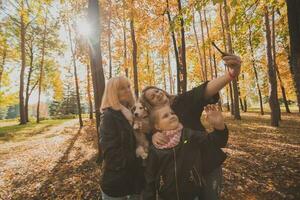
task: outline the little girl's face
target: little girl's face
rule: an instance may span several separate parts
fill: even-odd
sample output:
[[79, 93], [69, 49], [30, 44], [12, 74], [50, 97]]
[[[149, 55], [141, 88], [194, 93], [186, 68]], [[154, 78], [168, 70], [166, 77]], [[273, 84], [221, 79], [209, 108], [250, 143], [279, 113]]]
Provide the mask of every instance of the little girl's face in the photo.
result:
[[165, 106], [156, 111], [157, 112], [156, 116], [156, 120], [155, 128], [158, 130], [166, 131], [168, 130], [172, 130], [178, 128], [179, 124], [179, 122], [178, 118], [174, 112], [173, 112], [169, 106]]

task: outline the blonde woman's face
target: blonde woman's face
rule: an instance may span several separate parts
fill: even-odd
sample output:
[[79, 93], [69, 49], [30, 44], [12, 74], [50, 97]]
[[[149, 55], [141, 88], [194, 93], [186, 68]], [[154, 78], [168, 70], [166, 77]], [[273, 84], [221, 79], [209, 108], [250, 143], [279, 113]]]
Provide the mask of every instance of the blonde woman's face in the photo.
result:
[[130, 83], [126, 82], [123, 82], [118, 89], [118, 97], [120, 102], [123, 103], [127, 103], [131, 100], [132, 94]]
[[145, 96], [146, 98], [152, 106], [158, 106], [167, 105], [167, 104], [169, 101], [168, 97], [166, 95], [162, 90], [154, 88], [150, 88], [152, 89], [148, 89], [145, 93]]

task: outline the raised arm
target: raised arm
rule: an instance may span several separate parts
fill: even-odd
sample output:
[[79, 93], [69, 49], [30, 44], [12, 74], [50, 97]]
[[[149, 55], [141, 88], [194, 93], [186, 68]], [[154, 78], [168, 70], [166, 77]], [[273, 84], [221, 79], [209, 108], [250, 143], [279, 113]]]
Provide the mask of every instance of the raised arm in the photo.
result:
[[205, 99], [208, 99], [212, 97], [216, 94], [224, 87], [229, 83], [235, 78], [239, 75], [241, 66], [241, 58], [235, 55], [228, 55], [223, 57], [225, 64], [228, 68], [228, 70], [225, 74], [225, 75], [219, 77], [208, 82], [204, 95]]

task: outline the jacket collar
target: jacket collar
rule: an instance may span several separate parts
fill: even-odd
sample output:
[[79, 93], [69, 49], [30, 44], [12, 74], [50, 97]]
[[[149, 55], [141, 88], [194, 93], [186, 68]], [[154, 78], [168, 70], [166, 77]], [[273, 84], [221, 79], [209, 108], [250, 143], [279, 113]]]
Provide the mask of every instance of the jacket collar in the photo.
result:
[[120, 110], [115, 110], [111, 108], [108, 108], [109, 110], [112, 114], [114, 116], [122, 122], [125, 126], [124, 128], [126, 127], [128, 129], [133, 129], [132, 126], [128, 121]]

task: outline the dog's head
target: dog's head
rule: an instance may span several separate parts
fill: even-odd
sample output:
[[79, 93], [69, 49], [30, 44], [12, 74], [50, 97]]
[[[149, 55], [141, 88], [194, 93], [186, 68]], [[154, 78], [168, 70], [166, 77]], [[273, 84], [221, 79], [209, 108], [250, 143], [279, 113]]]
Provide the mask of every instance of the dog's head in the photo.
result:
[[147, 117], [149, 113], [148, 112], [148, 111], [146, 107], [141, 104], [143, 103], [137, 102], [136, 102], [132, 108], [132, 110], [131, 108], [133, 114], [135, 118], [143, 118]]

